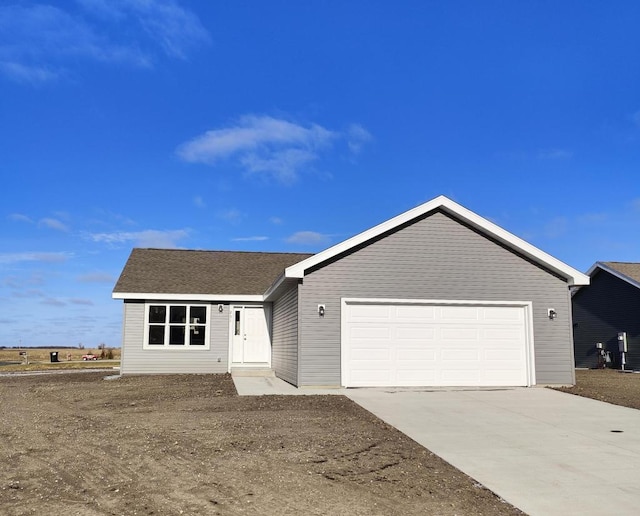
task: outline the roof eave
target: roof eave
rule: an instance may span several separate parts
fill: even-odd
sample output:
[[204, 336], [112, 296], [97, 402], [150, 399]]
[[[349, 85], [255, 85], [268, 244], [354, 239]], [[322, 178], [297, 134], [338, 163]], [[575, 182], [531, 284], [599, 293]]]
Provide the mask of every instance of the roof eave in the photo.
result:
[[265, 300], [263, 294], [251, 295], [208, 294], [202, 294], [150, 293], [116, 292], [112, 292], [112, 299], [134, 300], [191, 301], [210, 302], [262, 302]]
[[608, 266], [602, 262], [595, 262], [586, 273], [591, 277], [597, 269], [602, 270], [626, 282], [635, 287], [640, 289], [640, 282], [637, 281], [609, 266]]

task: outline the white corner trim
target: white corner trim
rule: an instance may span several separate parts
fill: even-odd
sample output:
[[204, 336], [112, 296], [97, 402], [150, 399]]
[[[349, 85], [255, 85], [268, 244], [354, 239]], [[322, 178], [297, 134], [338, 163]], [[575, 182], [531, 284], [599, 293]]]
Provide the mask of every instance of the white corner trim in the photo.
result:
[[151, 300], [174, 301], [205, 302], [209, 301], [218, 302], [264, 302], [264, 295], [239, 295], [205, 294], [190, 294], [186, 293], [182, 294], [152, 293], [131, 293], [115, 292], [111, 294], [113, 299], [132, 300]]
[[608, 266], [602, 262], [597, 262], [586, 272], [590, 277], [596, 269], [600, 269], [626, 282], [635, 287], [640, 289], [640, 282], [639, 282], [612, 268]]
[[441, 209], [461, 219], [470, 225], [492, 236], [492, 237], [567, 279], [569, 285], [589, 285], [589, 277], [516, 236], [446, 197], [441, 195], [432, 200], [427, 202], [325, 250], [311, 257], [285, 269], [285, 278], [303, 278], [306, 270], [340, 254], [435, 209]]

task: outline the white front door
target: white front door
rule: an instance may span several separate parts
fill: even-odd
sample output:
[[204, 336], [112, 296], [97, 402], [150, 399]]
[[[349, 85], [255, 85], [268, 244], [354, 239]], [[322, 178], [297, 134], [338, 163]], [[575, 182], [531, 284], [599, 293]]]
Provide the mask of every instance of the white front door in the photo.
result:
[[233, 306], [232, 311], [231, 338], [232, 365], [269, 365], [271, 351], [266, 309], [262, 306]]

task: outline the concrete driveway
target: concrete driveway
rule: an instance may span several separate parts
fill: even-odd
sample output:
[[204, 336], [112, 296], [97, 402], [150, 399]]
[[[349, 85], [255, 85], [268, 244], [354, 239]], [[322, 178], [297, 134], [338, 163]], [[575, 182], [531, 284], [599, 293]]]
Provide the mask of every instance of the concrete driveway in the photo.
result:
[[475, 479], [509, 502], [531, 515], [640, 515], [640, 411], [626, 408], [541, 388], [515, 388], [511, 389], [443, 390], [392, 389], [350, 389], [341, 391], [348, 397]]

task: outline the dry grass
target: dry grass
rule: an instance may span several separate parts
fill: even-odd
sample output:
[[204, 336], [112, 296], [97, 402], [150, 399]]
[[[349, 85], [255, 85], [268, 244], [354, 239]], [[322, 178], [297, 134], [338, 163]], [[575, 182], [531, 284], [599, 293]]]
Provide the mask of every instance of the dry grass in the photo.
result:
[[[113, 355], [113, 360], [82, 361], [82, 356], [91, 353], [100, 355], [100, 351], [96, 349], [66, 349], [22, 348], [21, 350], [15, 349], [0, 349], [0, 373], [5, 372], [14, 372], [59, 369], [92, 369], [119, 366], [121, 350], [118, 348], [112, 349]], [[57, 351], [59, 362], [55, 363], [51, 363], [50, 358], [50, 353]], [[20, 350], [27, 353], [28, 364], [24, 356], [20, 355]]]

